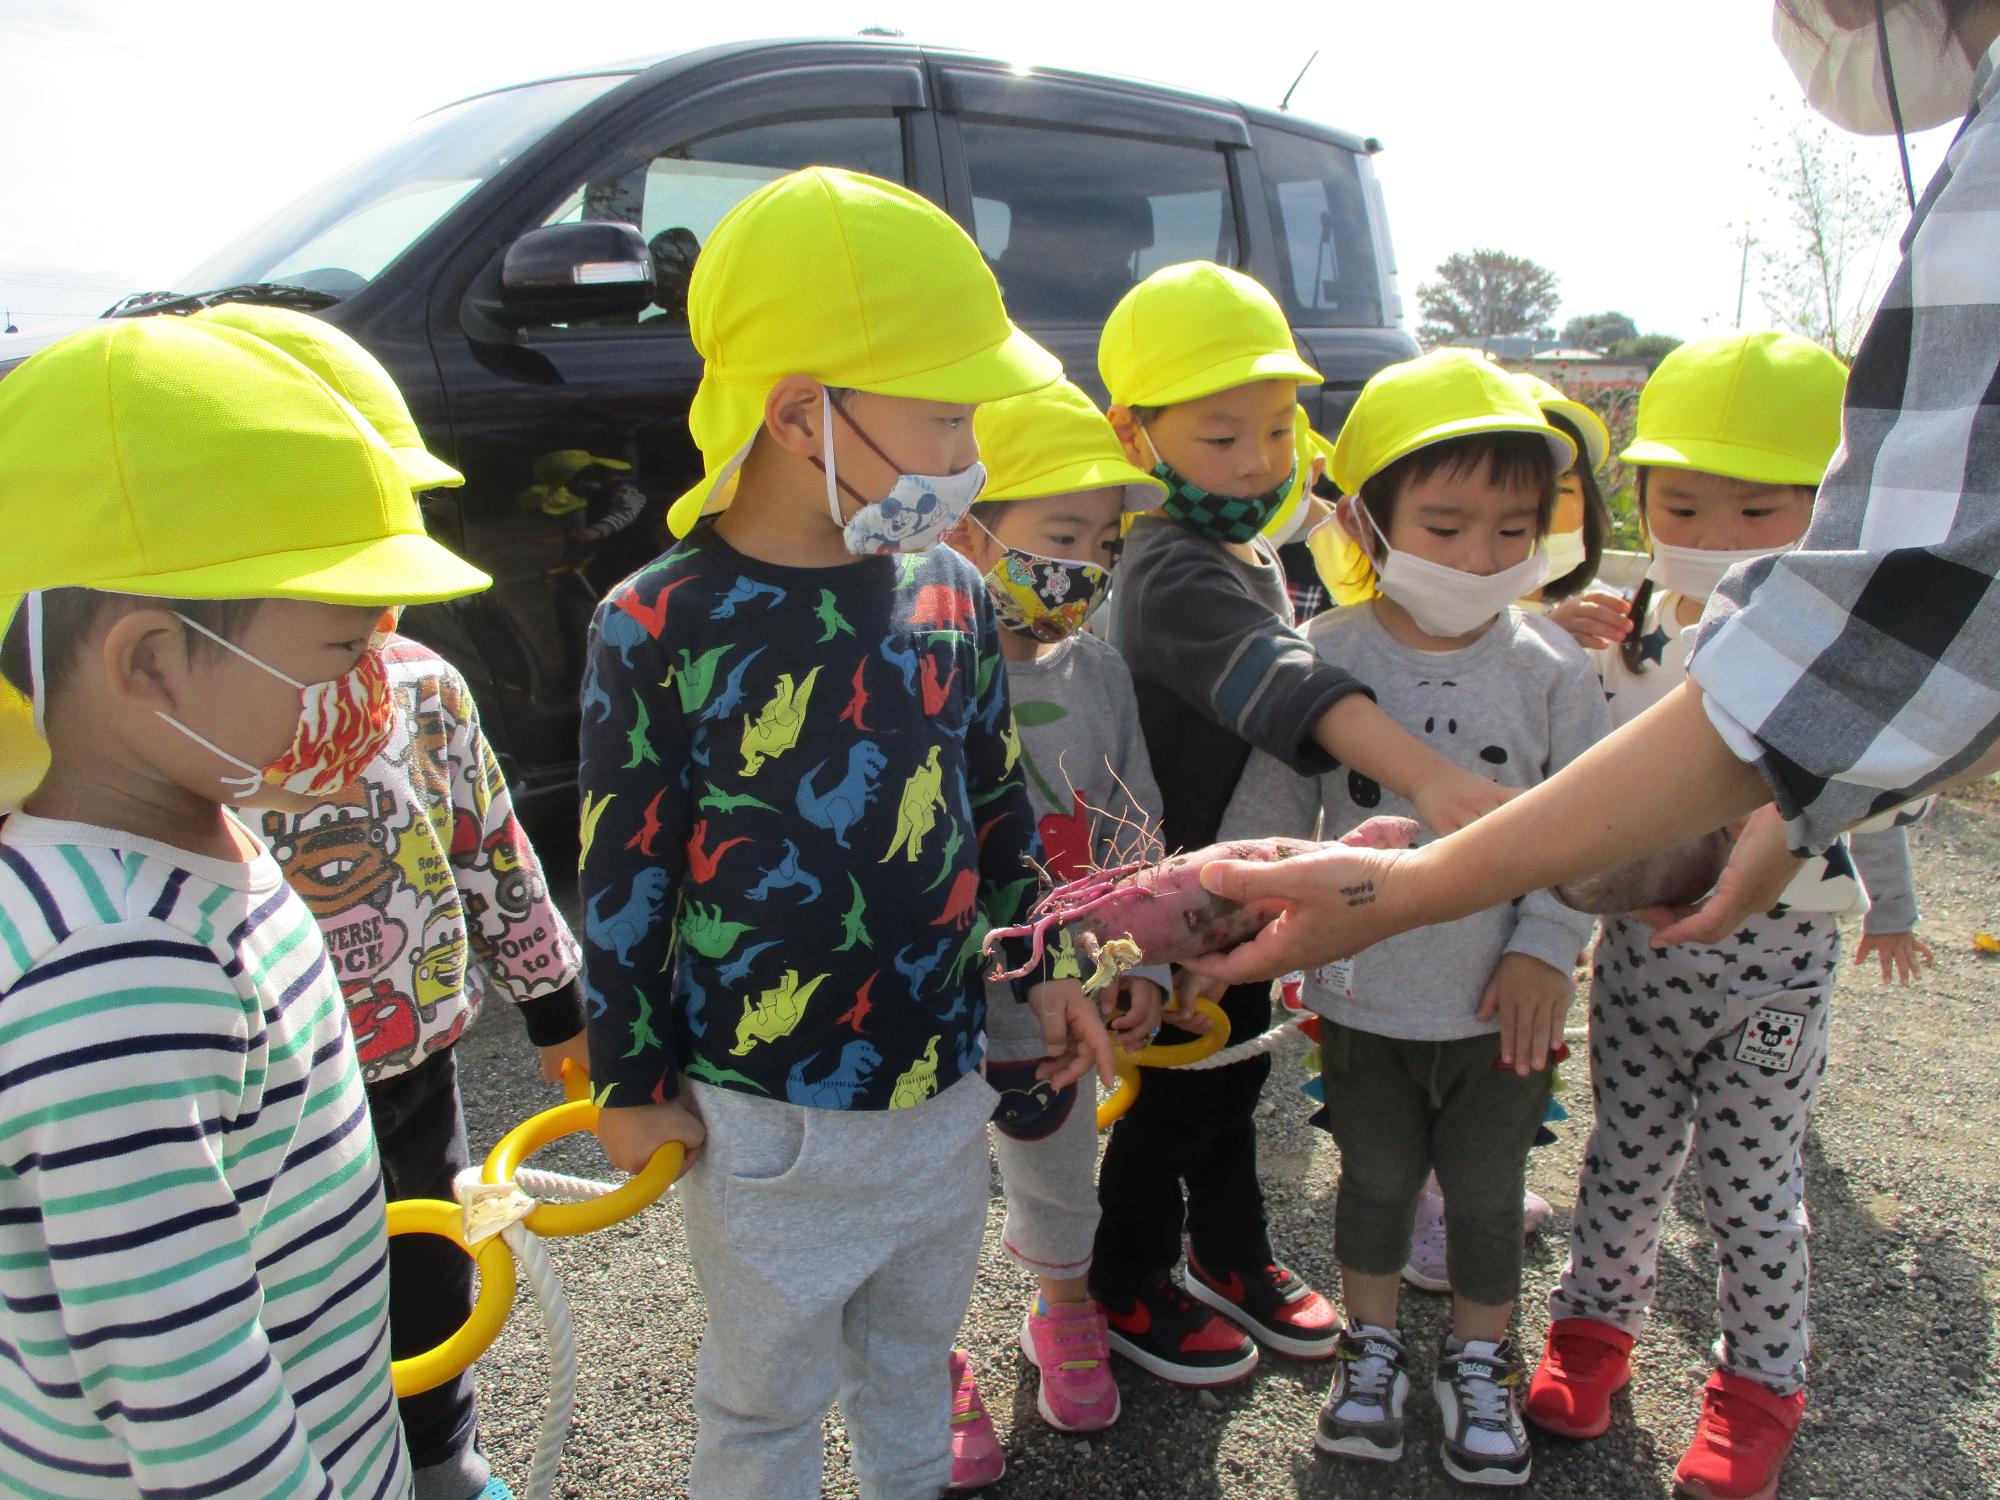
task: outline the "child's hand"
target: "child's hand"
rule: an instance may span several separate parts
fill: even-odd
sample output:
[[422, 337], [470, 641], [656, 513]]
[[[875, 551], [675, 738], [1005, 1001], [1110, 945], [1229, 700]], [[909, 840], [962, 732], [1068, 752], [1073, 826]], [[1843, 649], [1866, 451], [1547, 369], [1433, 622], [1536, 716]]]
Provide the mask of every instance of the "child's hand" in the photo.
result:
[[1228, 982], [1182, 968], [1175, 968], [1173, 975], [1173, 990], [1171, 999], [1162, 1012], [1161, 1020], [1193, 1035], [1205, 1035], [1212, 1027], [1212, 1018], [1196, 1008], [1196, 1001], [1203, 998], [1218, 1003], [1228, 987]]
[[1506, 787], [1458, 767], [1438, 757], [1436, 765], [1413, 789], [1409, 798], [1422, 822], [1441, 837], [1457, 830], [1519, 795], [1520, 789]]
[[1136, 1053], [1148, 1045], [1160, 1024], [1165, 991], [1154, 980], [1128, 975], [1107, 991], [1109, 1009], [1122, 1009], [1124, 1013], [1114, 1020], [1110, 1014], [1106, 1015], [1118, 1047], [1128, 1053]]
[[685, 1147], [687, 1164], [692, 1165], [705, 1138], [705, 1128], [699, 1116], [679, 1101], [623, 1107], [608, 1107], [601, 1109], [596, 1133], [613, 1165], [630, 1174], [643, 1170], [658, 1150], [676, 1141]]
[[1500, 1021], [1500, 1062], [1524, 1077], [1547, 1066], [1550, 1053], [1562, 1039], [1563, 1025], [1575, 990], [1571, 976], [1525, 954], [1503, 954], [1484, 992], [1475, 1017], [1489, 1020], [1497, 1011]]
[[1561, 601], [1548, 611], [1547, 617], [1571, 635], [1584, 649], [1602, 649], [1618, 645], [1629, 635], [1633, 627], [1630, 617], [1630, 602], [1618, 594], [1596, 591]]
[[537, 1048], [542, 1074], [546, 1082], [557, 1085], [562, 1083], [562, 1065], [565, 1060], [572, 1061], [587, 1077], [589, 1066], [587, 1039], [585, 1032], [581, 1032], [567, 1041]]
[[1934, 954], [1930, 947], [1912, 932], [1865, 934], [1856, 949], [1853, 961], [1857, 967], [1872, 955], [1879, 959], [1882, 982], [1888, 983], [1897, 978], [1906, 987], [1920, 977], [1922, 968], [1935, 965]]
[[1111, 1044], [1095, 1005], [1084, 993], [1080, 980], [1049, 980], [1035, 985], [1028, 990], [1028, 1003], [1040, 1024], [1047, 1057], [1037, 1069], [1037, 1075], [1059, 1090], [1094, 1070], [1108, 1090], [1115, 1086]]

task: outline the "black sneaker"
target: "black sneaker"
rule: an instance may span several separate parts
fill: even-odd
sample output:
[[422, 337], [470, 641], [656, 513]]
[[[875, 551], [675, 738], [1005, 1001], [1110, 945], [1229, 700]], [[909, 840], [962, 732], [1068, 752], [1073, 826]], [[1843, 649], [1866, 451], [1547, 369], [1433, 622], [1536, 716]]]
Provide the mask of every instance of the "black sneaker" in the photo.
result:
[[1443, 1417], [1442, 1463], [1449, 1474], [1465, 1484], [1510, 1488], [1526, 1484], [1531, 1476], [1531, 1451], [1519, 1399], [1526, 1376], [1511, 1339], [1500, 1342], [1470, 1341], [1462, 1345], [1456, 1338], [1447, 1337], [1441, 1349], [1433, 1388]]
[[1382, 1462], [1400, 1461], [1404, 1450], [1404, 1409], [1409, 1387], [1407, 1351], [1398, 1333], [1371, 1326], [1349, 1326], [1340, 1330], [1335, 1341], [1336, 1372], [1319, 1419], [1314, 1445], [1323, 1452]]
[[1259, 1357], [1254, 1343], [1231, 1324], [1194, 1301], [1170, 1275], [1164, 1273], [1132, 1297], [1124, 1299], [1092, 1294], [1107, 1322], [1109, 1347], [1149, 1373], [1178, 1385], [1200, 1387], [1227, 1384], [1248, 1376], [1255, 1368]]
[[1340, 1319], [1327, 1300], [1283, 1265], [1275, 1262], [1217, 1272], [1199, 1263], [1189, 1247], [1187, 1292], [1232, 1321], [1261, 1343], [1281, 1353], [1306, 1361], [1332, 1357], [1340, 1334]]

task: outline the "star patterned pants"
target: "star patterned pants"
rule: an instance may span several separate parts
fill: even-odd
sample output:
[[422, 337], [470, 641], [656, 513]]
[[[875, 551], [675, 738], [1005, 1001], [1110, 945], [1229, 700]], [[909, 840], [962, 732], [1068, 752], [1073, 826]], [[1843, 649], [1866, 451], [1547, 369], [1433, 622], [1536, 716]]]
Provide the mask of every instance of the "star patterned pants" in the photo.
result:
[[1691, 1160], [1718, 1264], [1718, 1364], [1785, 1395], [1803, 1387], [1809, 1338], [1803, 1143], [1826, 1062], [1828, 1007], [1839, 958], [1839, 931], [1833, 918], [1781, 909], [1756, 917], [1720, 946], [1650, 950], [1648, 928], [1624, 918], [1608, 918], [1596, 949], [1589, 1024], [1594, 1127], [1585, 1152], [1566, 1271], [1549, 1299], [1553, 1318], [1591, 1318], [1640, 1335], [1655, 1294], [1659, 1233], [1676, 1182]]

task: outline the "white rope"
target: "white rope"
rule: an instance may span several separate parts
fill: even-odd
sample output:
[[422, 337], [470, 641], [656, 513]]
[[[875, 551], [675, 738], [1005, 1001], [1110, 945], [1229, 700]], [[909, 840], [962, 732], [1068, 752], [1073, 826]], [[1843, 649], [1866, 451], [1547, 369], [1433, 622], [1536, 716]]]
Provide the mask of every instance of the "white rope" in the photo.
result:
[[1222, 1049], [1205, 1058], [1179, 1065], [1172, 1071], [1200, 1071], [1218, 1068], [1276, 1051], [1287, 1035], [1297, 1033], [1305, 1017], [1285, 1021], [1256, 1037]]
[[616, 1190], [618, 1185], [523, 1166], [516, 1171], [514, 1181], [523, 1191], [540, 1200], [579, 1201], [605, 1196]]

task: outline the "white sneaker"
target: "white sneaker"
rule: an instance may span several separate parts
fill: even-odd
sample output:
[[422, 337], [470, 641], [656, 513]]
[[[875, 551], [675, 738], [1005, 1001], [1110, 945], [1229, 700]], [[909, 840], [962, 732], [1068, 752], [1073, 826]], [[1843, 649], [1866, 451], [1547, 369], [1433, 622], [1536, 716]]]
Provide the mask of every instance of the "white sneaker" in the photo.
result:
[[1511, 1341], [1469, 1341], [1463, 1344], [1448, 1335], [1441, 1350], [1433, 1387], [1443, 1417], [1442, 1463], [1449, 1474], [1465, 1484], [1514, 1488], [1528, 1483], [1532, 1469], [1531, 1450], [1518, 1396], [1525, 1374]]
[[1404, 1410], [1409, 1387], [1407, 1351], [1398, 1333], [1369, 1325], [1349, 1325], [1342, 1329], [1334, 1352], [1336, 1369], [1315, 1437], [1315, 1447], [1327, 1453], [1391, 1463], [1402, 1458], [1404, 1447]]

